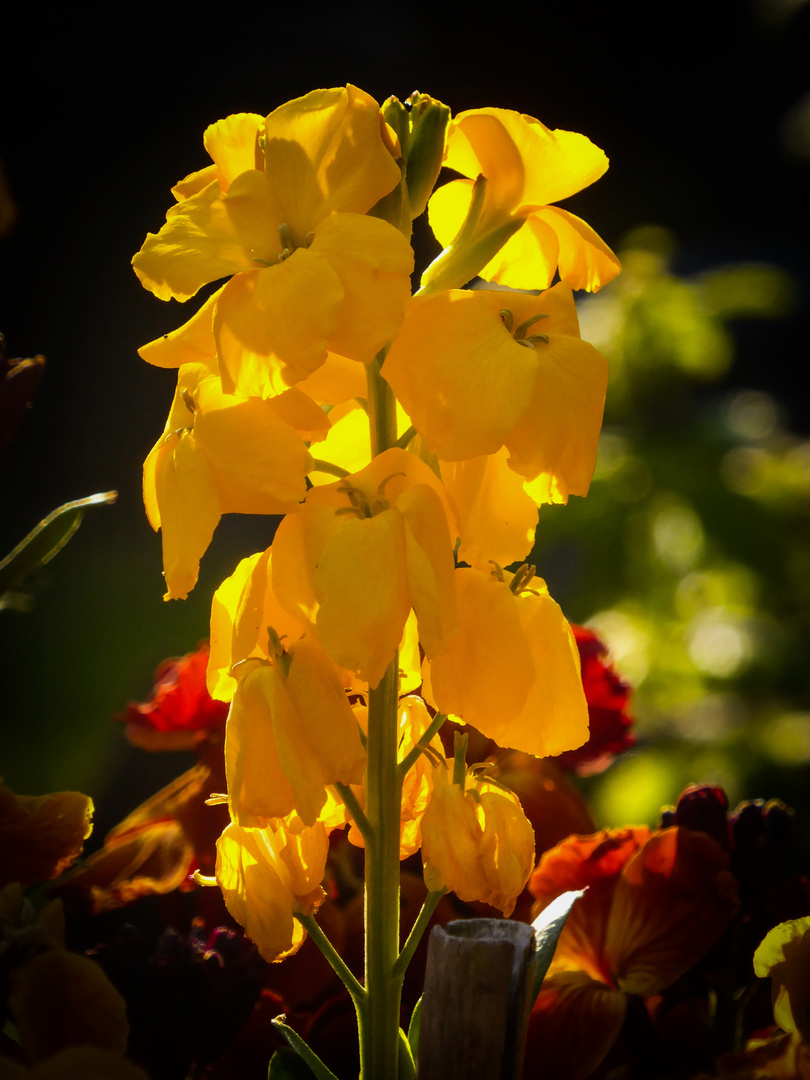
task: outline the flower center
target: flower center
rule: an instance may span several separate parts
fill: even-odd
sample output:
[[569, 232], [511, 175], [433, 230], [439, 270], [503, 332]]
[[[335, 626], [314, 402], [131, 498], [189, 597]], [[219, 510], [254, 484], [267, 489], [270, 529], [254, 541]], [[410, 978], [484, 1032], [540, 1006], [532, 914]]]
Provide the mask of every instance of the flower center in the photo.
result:
[[531, 348], [540, 343], [549, 344], [549, 336], [543, 333], [527, 334], [528, 330], [537, 322], [548, 317], [548, 313], [539, 313], [530, 317], [513, 330], [513, 313], [508, 309], [501, 309], [499, 314], [506, 328], [518, 344]]

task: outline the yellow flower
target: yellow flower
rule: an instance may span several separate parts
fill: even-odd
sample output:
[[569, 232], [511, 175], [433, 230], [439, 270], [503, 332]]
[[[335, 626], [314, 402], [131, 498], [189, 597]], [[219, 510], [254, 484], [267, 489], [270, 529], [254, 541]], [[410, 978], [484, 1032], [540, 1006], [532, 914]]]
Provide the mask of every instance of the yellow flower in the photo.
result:
[[268, 401], [223, 393], [219, 377], [204, 363], [190, 363], [180, 366], [176, 393], [164, 432], [144, 463], [144, 500], [151, 527], [162, 530], [164, 570], [167, 588], [165, 599], [186, 597], [196, 583], [200, 562], [223, 512], [279, 514], [296, 510], [306, 491], [306, 474], [313, 462], [303, 440], [324, 437], [329, 422], [317, 404], [295, 387]]
[[364, 774], [365, 758], [354, 717], [338, 669], [315, 642], [305, 637], [284, 650], [276, 637], [273, 663], [248, 659], [238, 669], [238, 683], [226, 725], [225, 756], [230, 812], [237, 825], [263, 826], [296, 810], [305, 825], [313, 825], [327, 800], [326, 785], [360, 783]]
[[310, 490], [302, 513], [284, 518], [273, 541], [272, 585], [281, 604], [293, 618], [312, 624], [320, 644], [338, 665], [361, 676], [372, 688], [378, 684], [397, 649], [411, 608], [417, 615], [420, 641], [428, 656], [433, 656], [456, 629], [456, 607], [450, 522], [452, 516], [442, 485], [427, 465], [404, 450], [393, 448], [378, 456], [365, 468], [343, 480]]
[[793, 1035], [798, 1035], [806, 1042], [810, 1042], [810, 918], [806, 917], [779, 924], [768, 933], [757, 949], [754, 956], [754, 971], [759, 978], [771, 976], [774, 1019], [782, 1030]]
[[510, 452], [509, 467], [533, 483], [527, 490], [536, 502], [566, 502], [569, 494], [586, 495], [594, 468], [607, 384], [607, 361], [590, 345], [580, 339], [577, 317], [570, 286], [562, 281], [539, 296], [483, 290], [453, 290], [413, 299], [397, 340], [393, 342], [382, 372], [428, 446], [442, 460], [455, 461], [492, 454], [505, 445]]
[[294, 917], [294, 913], [312, 914], [326, 897], [320, 884], [323, 877], [328, 847], [328, 836], [322, 824], [292, 831], [285, 822], [275, 828], [259, 829], [228, 825], [217, 843], [216, 880], [221, 889], [227, 909], [256, 945], [261, 956], [270, 963], [297, 952], [306, 937], [304, 929]]
[[213, 303], [213, 325], [221, 374], [226, 391], [268, 398], [305, 378], [323, 363], [328, 349], [366, 363], [396, 334], [409, 293], [413, 254], [405, 238], [389, 223], [366, 214], [377, 201], [398, 184], [401, 174], [384, 140], [379, 106], [371, 97], [352, 85], [342, 88], [314, 91], [275, 110], [264, 121], [249, 113], [230, 117], [207, 129], [204, 142], [215, 164], [185, 179], [175, 190], [181, 200], [168, 211], [166, 223], [157, 234], [150, 234], [132, 263], [142, 283], [161, 299], [189, 299], [205, 284], [232, 274]]
[[500, 910], [508, 917], [514, 909], [515, 901], [526, 885], [533, 868], [535, 851], [534, 832], [515, 795], [501, 786], [475, 777], [469, 770], [463, 786], [450, 781], [450, 771], [441, 765], [434, 770], [434, 786], [427, 809], [422, 819], [422, 851], [426, 883], [431, 892], [446, 887], [464, 901], [482, 901]]
[[[461, 285], [476, 275], [519, 289], [547, 288], [557, 272], [576, 289], [598, 290], [621, 270], [617, 258], [596, 233], [581, 218], [551, 205], [589, 186], [607, 170], [608, 160], [602, 151], [581, 134], [560, 130], [552, 131], [536, 119], [508, 110], [488, 108], [461, 113], [452, 121], [448, 133], [445, 166], [471, 179], [452, 181], [437, 190], [429, 204], [429, 223], [446, 252], [425, 273], [422, 281], [440, 289]], [[478, 220], [463, 239], [457, 235], [476, 197], [473, 180], [481, 174], [487, 182]]]
[[553, 756], [587, 742], [589, 730], [588, 711], [581, 680], [579, 654], [571, 629], [542, 580], [523, 567], [515, 576], [502, 571], [490, 575], [474, 569], [456, 570], [461, 632], [447, 642], [447, 649], [430, 661], [431, 694], [439, 711], [458, 716], [504, 747], [523, 751], [538, 757]]

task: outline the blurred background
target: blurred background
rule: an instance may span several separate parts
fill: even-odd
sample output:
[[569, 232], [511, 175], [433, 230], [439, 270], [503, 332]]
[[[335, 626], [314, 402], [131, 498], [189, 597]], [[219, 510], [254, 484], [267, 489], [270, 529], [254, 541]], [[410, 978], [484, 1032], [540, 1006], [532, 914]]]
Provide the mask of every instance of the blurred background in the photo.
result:
[[605, 178], [564, 205], [586, 219], [624, 259], [623, 276], [581, 306], [582, 331], [611, 361], [612, 378], [597, 471], [589, 498], [541, 510], [534, 560], [570, 620], [591, 623], [607, 640], [620, 673], [635, 686], [638, 746], [601, 775], [583, 781], [601, 824], [653, 821], [689, 781], [720, 781], [732, 799], [780, 797], [806, 814], [799, 824], [808, 851], [810, 728], [810, 413], [805, 371], [808, 363], [808, 181], [810, 177], [810, 6], [798, 0], [765, 0], [655, 6], [618, 3], [549, 4], [502, 4], [483, 17], [459, 5], [421, 16], [411, 7], [239, 4], [216, 10], [131, 8], [124, 33], [72, 6], [44, 13], [33, 6], [3, 16], [1, 167], [8, 211], [0, 225], [0, 324], [10, 356], [47, 356], [45, 377], [20, 432], [0, 458], [0, 554], [5, 554], [57, 504], [115, 487], [117, 505], [93, 509], [68, 547], [36, 577], [30, 611], [0, 610], [0, 775], [20, 794], [80, 788], [96, 800], [97, 838], [134, 805], [180, 772], [186, 762], [129, 748], [113, 716], [150, 690], [152, 672], [163, 657], [186, 653], [206, 636], [211, 593], [241, 557], [266, 547], [273, 527], [266, 519], [224, 518], [189, 600], [164, 604], [159, 540], [145, 520], [140, 495], [140, 465], [164, 426], [175, 376], [142, 363], [136, 348], [185, 321], [192, 308], [158, 301], [140, 287], [128, 263], [145, 236], [163, 223], [173, 182], [207, 163], [201, 136], [206, 125], [237, 110], [263, 112], [317, 87], [355, 82], [380, 100], [417, 89], [441, 98], [454, 112], [494, 104], [588, 135], [612, 160]]

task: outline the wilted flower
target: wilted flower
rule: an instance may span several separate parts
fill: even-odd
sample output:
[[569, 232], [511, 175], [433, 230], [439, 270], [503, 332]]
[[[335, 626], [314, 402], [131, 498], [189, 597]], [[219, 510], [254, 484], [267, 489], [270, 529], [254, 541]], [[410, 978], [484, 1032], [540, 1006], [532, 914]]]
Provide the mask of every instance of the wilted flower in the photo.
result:
[[0, 886], [19, 881], [24, 886], [53, 879], [69, 868], [82, 851], [84, 841], [92, 831], [93, 802], [89, 797], [78, 792], [61, 792], [40, 796], [15, 795], [0, 782]]
[[531, 873], [535, 849], [534, 832], [514, 794], [501, 785], [477, 776], [474, 771], [468, 770], [462, 784], [453, 782], [450, 770], [443, 764], [434, 769], [433, 789], [427, 809], [422, 819], [422, 852], [426, 883], [432, 892], [446, 887], [464, 901], [482, 901], [510, 915]]
[[273, 661], [247, 660], [240, 666], [237, 686], [227, 723], [225, 749], [229, 804], [233, 821], [244, 826], [263, 826], [296, 810], [306, 825], [313, 825], [327, 798], [326, 786], [339, 782], [345, 784], [360, 783], [365, 765], [365, 755], [338, 668], [315, 642], [305, 637], [285, 649], [276, 638]]
[[328, 836], [322, 823], [305, 829], [299, 821], [296, 831], [281, 821], [276, 828], [243, 828], [235, 824], [228, 825], [217, 843], [216, 879], [229, 912], [244, 928], [247, 935], [256, 945], [262, 957], [269, 962], [282, 959], [298, 950], [306, 936], [304, 929], [294, 917], [295, 913], [312, 914], [326, 897], [320, 883], [323, 877], [328, 849]]

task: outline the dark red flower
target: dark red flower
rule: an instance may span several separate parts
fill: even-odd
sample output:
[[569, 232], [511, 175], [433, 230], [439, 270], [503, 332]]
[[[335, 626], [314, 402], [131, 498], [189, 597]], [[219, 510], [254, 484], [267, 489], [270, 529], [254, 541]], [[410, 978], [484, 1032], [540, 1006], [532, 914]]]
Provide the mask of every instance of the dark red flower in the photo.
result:
[[573, 625], [572, 629], [579, 649], [583, 686], [589, 710], [590, 737], [582, 747], [562, 754], [553, 759], [564, 771], [573, 771], [585, 775], [603, 771], [612, 761], [614, 756], [635, 745], [636, 740], [630, 729], [634, 722], [629, 712], [631, 688], [621, 680], [607, 659], [607, 648], [594, 632], [584, 627]]

